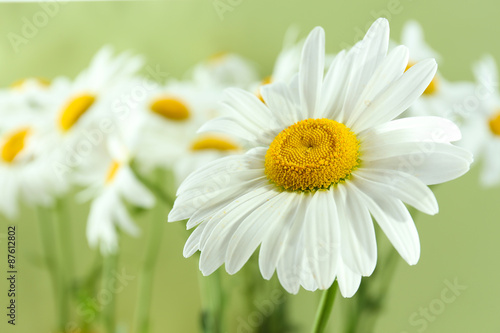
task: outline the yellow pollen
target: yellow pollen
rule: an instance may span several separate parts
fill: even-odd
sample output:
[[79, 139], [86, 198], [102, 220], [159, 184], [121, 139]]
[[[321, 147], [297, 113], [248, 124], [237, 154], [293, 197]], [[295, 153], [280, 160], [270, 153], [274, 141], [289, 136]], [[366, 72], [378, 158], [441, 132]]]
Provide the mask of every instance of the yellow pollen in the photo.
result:
[[268, 178], [278, 186], [287, 190], [298, 191], [309, 191], [328, 188], [349, 178], [352, 172], [359, 164], [359, 142], [355, 134], [346, 126], [333, 120], [324, 119], [306, 119], [298, 122], [279, 133], [272, 142], [265, 156], [265, 172]]
[[189, 110], [185, 103], [175, 98], [169, 97], [163, 97], [157, 99], [151, 103], [150, 107], [151, 111], [161, 116], [170, 120], [179, 121], [185, 120], [189, 118], [190, 114]]
[[4, 162], [12, 163], [18, 154], [24, 149], [25, 143], [26, 138], [29, 133], [29, 129], [21, 129], [15, 132], [14, 132], [7, 136], [4, 144], [1, 149], [1, 156]]
[[499, 111], [491, 117], [489, 121], [489, 126], [492, 133], [498, 136], [500, 136], [500, 111]]
[[107, 184], [111, 182], [112, 182], [120, 166], [120, 163], [116, 161], [113, 160], [108, 170], [105, 183]]
[[50, 81], [46, 79], [42, 78], [34, 77], [36, 78], [27, 78], [18, 80], [12, 83], [10, 86], [13, 89], [22, 89], [25, 83], [30, 80], [34, 80], [42, 87], [47, 87], [50, 85]]
[[204, 136], [197, 138], [193, 143], [191, 147], [192, 151], [208, 150], [229, 151], [236, 150], [240, 147], [228, 139], [220, 136], [212, 135], [204, 135]]
[[260, 89], [262, 87], [266, 85], [271, 83], [272, 82], [272, 78], [273, 77], [269, 76], [265, 78], [261, 81], [261, 82], [255, 94], [264, 104], [265, 102], [261, 94]]
[[[436, 74], [428, 86], [423, 93], [423, 95], [431, 95], [435, 94], [438, 90], [439, 86], [439, 84]], [[414, 65], [415, 65], [415, 63], [411, 61], [410, 61], [407, 66], [405, 70], [406, 71]]]
[[96, 98], [94, 95], [87, 94], [83, 94], [75, 97], [70, 100], [69, 101], [64, 108], [61, 113], [59, 121], [60, 128], [64, 131], [70, 130], [85, 113], [94, 103]]

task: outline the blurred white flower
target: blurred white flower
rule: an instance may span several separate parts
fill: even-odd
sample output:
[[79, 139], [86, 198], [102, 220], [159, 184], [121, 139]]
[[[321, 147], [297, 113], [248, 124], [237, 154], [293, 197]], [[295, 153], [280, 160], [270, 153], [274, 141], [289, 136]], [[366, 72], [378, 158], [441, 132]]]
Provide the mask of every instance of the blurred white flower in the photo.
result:
[[254, 65], [251, 62], [236, 54], [230, 53], [219, 53], [196, 65], [192, 70], [190, 80], [192, 79], [193, 83], [205, 89], [223, 89], [229, 87], [239, 87], [247, 90], [252, 84], [258, 80], [258, 75]]
[[90, 247], [98, 246], [103, 254], [115, 253], [118, 248], [118, 229], [136, 237], [140, 232], [127, 209], [127, 203], [139, 207], [148, 209], [155, 205], [155, 197], [136, 177], [130, 167], [131, 155], [127, 144], [126, 133], [120, 132], [125, 135], [117, 136], [113, 135], [107, 138], [105, 147], [94, 151], [92, 157], [85, 162], [78, 170], [75, 181], [86, 188], [77, 196], [81, 200], [92, 200], [87, 225], [87, 237]]
[[476, 161], [482, 160], [482, 170], [480, 178], [481, 184], [485, 186], [494, 186], [500, 184], [500, 93], [498, 87], [498, 69], [493, 57], [488, 54], [474, 65], [474, 72], [480, 93], [480, 108], [474, 113], [466, 117], [462, 127], [463, 137], [461, 144], [466, 148], [472, 151], [475, 157]]
[[[459, 112], [464, 104], [467, 98], [474, 96], [474, 91], [475, 85], [471, 82], [451, 82], [445, 79], [438, 71], [433, 79], [422, 95], [402, 116], [440, 116], [455, 121], [461, 120]], [[425, 40], [423, 30], [419, 23], [415, 21], [408, 21], [403, 28], [401, 38], [401, 44], [406, 46], [410, 49], [409, 62], [407, 68], [409, 68], [417, 62], [429, 58], [440, 59], [440, 55], [429, 46]]]
[[[231, 116], [210, 121], [200, 130], [217, 131], [240, 137], [252, 147], [245, 154], [219, 159], [192, 173], [178, 189], [178, 197], [169, 216], [169, 221], [188, 219], [187, 228], [196, 228], [186, 243], [183, 255], [190, 256], [200, 249], [200, 269], [204, 275], [210, 274], [223, 264], [230, 275], [238, 272], [260, 245], [259, 265], [264, 278], [270, 279], [275, 270], [281, 283], [288, 292], [297, 293], [301, 285], [307, 290], [326, 289], [337, 279], [343, 295], [350, 298], [358, 289], [362, 276], [369, 276], [376, 266], [377, 252], [372, 215], [400, 254], [409, 264], [416, 264], [420, 255], [419, 237], [411, 216], [403, 202], [429, 214], [437, 214], [438, 208], [433, 192], [425, 185], [445, 182], [466, 173], [472, 160], [470, 153], [449, 143], [460, 139], [460, 131], [451, 121], [435, 117], [423, 117], [394, 120], [420, 96], [434, 77], [437, 67], [433, 59], [420, 62], [405, 72], [408, 61], [408, 49], [401, 45], [388, 54], [389, 28], [387, 20], [378, 19], [362, 40], [349, 51], [340, 52], [324, 76], [324, 30], [315, 27], [303, 46], [298, 76], [288, 84], [277, 82], [262, 87], [264, 104], [254, 94], [238, 89], [228, 89], [226, 103], [232, 111]], [[400, 164], [407, 160], [411, 167], [406, 169]], [[432, 151], [426, 150], [427, 145], [432, 145]]]
[[114, 56], [111, 48], [103, 47], [93, 58], [88, 68], [82, 71], [64, 90], [59, 92], [56, 99], [53, 103], [44, 131], [43, 141], [40, 146], [46, 151], [52, 151], [56, 150], [60, 152], [61, 159], [53, 162], [54, 171], [62, 180], [90, 154], [95, 147], [103, 144], [103, 128], [110, 129], [116, 116], [113, 112], [113, 103], [117, 101], [118, 93], [122, 91], [124, 83], [132, 79], [143, 64], [142, 58], [125, 53]]
[[199, 135], [197, 131], [201, 125], [210, 119], [223, 115], [223, 109], [219, 103], [223, 89], [216, 89], [201, 86], [191, 81], [179, 81], [171, 80], [164, 85], [158, 85], [155, 89], [151, 90], [145, 100], [138, 104], [133, 121], [137, 124], [134, 136], [134, 158], [140, 165], [142, 172], [147, 173], [157, 168], [169, 169], [174, 171], [178, 184], [193, 170], [216, 158], [238, 152], [239, 146], [237, 141], [226, 135], [213, 133]]

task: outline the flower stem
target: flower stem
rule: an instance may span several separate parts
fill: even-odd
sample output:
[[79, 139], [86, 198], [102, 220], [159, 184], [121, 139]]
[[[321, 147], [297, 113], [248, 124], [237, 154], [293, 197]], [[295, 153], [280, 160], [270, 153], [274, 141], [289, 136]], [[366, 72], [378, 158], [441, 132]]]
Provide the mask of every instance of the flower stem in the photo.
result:
[[109, 289], [114, 285], [118, 256], [117, 254], [109, 254], [104, 258], [103, 271], [103, 284], [102, 286], [103, 290], [108, 290], [109, 299], [107, 299], [105, 304], [103, 304], [103, 312], [104, 324], [108, 333], [116, 333], [116, 298], [115, 292]]
[[164, 224], [166, 223], [165, 218], [167, 215], [163, 206], [159, 201], [153, 212], [150, 223], [150, 227], [146, 253], [139, 279], [139, 290], [138, 299], [135, 316], [135, 320], [136, 328], [134, 332], [139, 333], [146, 333], [150, 331], [150, 323], [149, 321], [152, 295], [152, 289], [154, 282], [154, 274], [163, 233]]
[[225, 332], [224, 327], [225, 294], [222, 285], [220, 270], [217, 270], [209, 276], [203, 276], [199, 273], [199, 278], [202, 301], [202, 314], [201, 321], [203, 333], [216, 333]]
[[49, 272], [56, 301], [56, 309], [58, 320], [58, 330], [61, 332], [65, 332], [65, 328], [67, 321], [69, 308], [65, 302], [66, 294], [59, 287], [63, 280], [62, 273], [62, 269], [57, 260], [58, 257], [55, 245], [55, 231], [53, 225], [51, 210], [44, 207], [38, 207], [37, 212], [40, 229], [40, 233], [44, 254], [45, 263]]
[[322, 333], [324, 332], [332, 311], [335, 299], [336, 294], [338, 289], [338, 284], [336, 280], [330, 288], [324, 291], [320, 304], [318, 308], [314, 325], [312, 332], [315, 333]]

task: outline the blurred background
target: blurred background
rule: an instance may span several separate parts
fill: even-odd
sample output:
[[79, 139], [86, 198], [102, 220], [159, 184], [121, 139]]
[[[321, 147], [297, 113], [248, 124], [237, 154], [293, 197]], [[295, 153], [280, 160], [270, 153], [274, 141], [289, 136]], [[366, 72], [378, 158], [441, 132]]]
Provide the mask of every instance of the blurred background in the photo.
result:
[[[51, 79], [59, 75], [74, 76], [87, 65], [93, 54], [104, 44], [110, 44], [119, 51], [130, 50], [146, 56], [148, 65], [158, 66], [179, 78], [196, 63], [221, 51], [239, 53], [256, 63], [263, 77], [270, 74], [275, 58], [281, 49], [284, 32], [292, 25], [296, 25], [304, 37], [314, 26], [321, 25], [326, 29], [327, 52], [336, 52], [360, 39], [374, 19], [384, 15], [391, 23], [391, 37], [398, 41], [402, 25], [409, 19], [416, 19], [422, 24], [429, 44], [442, 55], [441, 72], [450, 80], [472, 80], [471, 63], [485, 53], [490, 53], [500, 62], [500, 43], [496, 40], [500, 30], [499, 1], [366, 0], [362, 1], [228, 0], [181, 0], [175, 1], [100, 2], [28, 4], [0, 4], [0, 84], [4, 87], [23, 77], [40, 77]], [[478, 169], [476, 165], [471, 172], [460, 179], [435, 188], [441, 212], [435, 217], [420, 215], [416, 222], [421, 238], [422, 254], [418, 265], [410, 267], [401, 258], [388, 297], [387, 306], [374, 330], [379, 333], [427, 333], [467, 332], [500, 333], [500, 290], [498, 283], [500, 276], [499, 208], [500, 188], [485, 190], [478, 185]], [[51, 332], [56, 323], [49, 277], [42, 264], [38, 227], [33, 210], [25, 209], [17, 221], [8, 221], [0, 215], [1, 278], [0, 283], [0, 332]], [[165, 225], [154, 288], [152, 312], [152, 332], [198, 332], [200, 307], [197, 258], [183, 259], [182, 250], [188, 234], [183, 222]], [[131, 326], [137, 291], [137, 272], [143, 256], [148, 227], [147, 214], [137, 221], [143, 232], [140, 238], [124, 237], [119, 264], [131, 278], [119, 293], [117, 318], [124, 331]], [[14, 328], [6, 323], [7, 290], [6, 241], [7, 225], [17, 225], [18, 271], [18, 323]], [[88, 271], [98, 253], [89, 249], [85, 235], [87, 208], [72, 202], [71, 211], [77, 260], [75, 264], [78, 275]], [[320, 294], [303, 291], [291, 298], [292, 319], [302, 333], [309, 331]], [[45, 10], [50, 16], [26, 36], [13, 42], [13, 33], [21, 37], [27, 21], [32, 22], [37, 13]], [[338, 327], [348, 300], [338, 300], [330, 327]], [[457, 296], [452, 302], [444, 302], [443, 295], [455, 282], [467, 288], [455, 292]], [[239, 298], [237, 276], [225, 278], [234, 290], [232, 297]], [[227, 10], [219, 10], [221, 1]]]

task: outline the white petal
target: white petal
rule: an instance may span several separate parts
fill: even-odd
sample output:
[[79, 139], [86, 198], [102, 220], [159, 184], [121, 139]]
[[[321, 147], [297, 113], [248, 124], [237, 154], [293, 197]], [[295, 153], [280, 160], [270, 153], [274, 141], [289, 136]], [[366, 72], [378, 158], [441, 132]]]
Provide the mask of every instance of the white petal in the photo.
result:
[[358, 136], [359, 140], [362, 140], [364, 149], [369, 149], [373, 146], [379, 146], [385, 144], [396, 142], [415, 142], [420, 141], [443, 142], [453, 142], [461, 139], [461, 132], [457, 125], [447, 119], [438, 117], [411, 117], [394, 120], [369, 129]]
[[364, 182], [370, 182], [374, 187], [378, 187], [387, 194], [400, 200], [427, 214], [432, 215], [437, 214], [439, 210], [437, 201], [432, 191], [421, 181], [415, 177], [406, 173], [393, 170], [369, 169], [359, 168], [352, 177], [360, 178]]
[[497, 185], [500, 181], [500, 140], [494, 139], [490, 142], [488, 142], [484, 156], [484, 163], [481, 174], [480, 179], [482, 184], [487, 187]]
[[364, 201], [373, 216], [381, 228], [398, 252], [410, 265], [414, 265], [418, 262], [420, 255], [420, 244], [417, 230], [411, 216], [403, 203], [399, 200], [386, 196], [384, 192], [379, 189], [374, 187], [367, 183], [360, 182], [356, 182], [356, 187], [365, 197]]
[[208, 275], [214, 272], [224, 261], [230, 239], [241, 224], [250, 214], [272, 196], [277, 192], [270, 191], [270, 187], [262, 187], [254, 191], [246, 194], [236, 200], [225, 208], [220, 214], [211, 220], [218, 220], [218, 222], [211, 232], [207, 227], [201, 235], [200, 244], [201, 253], [200, 262], [200, 269], [203, 275]]
[[285, 128], [303, 119], [302, 114], [300, 110], [300, 106], [294, 103], [291, 93], [287, 86], [281, 82], [276, 82], [263, 86], [261, 90], [262, 95], [272, 113], [279, 118], [284, 129]]
[[348, 298], [352, 297], [356, 293], [359, 288], [361, 281], [361, 275], [352, 271], [341, 259], [337, 276], [338, 283], [340, 291], [343, 297]]
[[348, 83], [348, 88], [343, 108], [346, 115], [349, 115], [354, 109], [358, 102], [363, 90], [367, 88], [367, 84], [377, 68], [386, 56], [389, 42], [389, 24], [386, 19], [380, 18], [373, 23], [362, 41], [354, 46], [352, 51], [356, 54]]
[[437, 69], [437, 63], [432, 59], [428, 59], [420, 62], [413, 66], [398, 79], [394, 81], [386, 90], [381, 93], [373, 100], [371, 104], [367, 106], [363, 113], [352, 126], [353, 130], [358, 133], [370, 127], [392, 120], [408, 108], [426, 89], [434, 77]]
[[320, 289], [328, 289], [334, 281], [338, 263], [340, 244], [340, 234], [339, 221], [336, 204], [330, 191], [316, 191], [313, 195], [311, 200], [306, 210], [304, 236], [305, 249], [308, 263], [312, 274]]
[[296, 195], [292, 193], [287, 195], [291, 201], [285, 216], [271, 225], [270, 226], [266, 236], [263, 240], [260, 248], [259, 259], [259, 266], [263, 277], [269, 280], [272, 276], [277, 266], [278, 261], [284, 251], [285, 243], [290, 229], [295, 222], [296, 218], [305, 216], [299, 211], [301, 195]]
[[375, 100], [380, 93], [388, 88], [392, 82], [400, 78], [404, 72], [408, 63], [408, 49], [404, 46], [398, 46], [388, 54], [377, 68], [361, 94], [357, 103], [353, 108], [349, 115], [349, 117], [345, 123], [347, 127], [351, 127], [368, 106]]
[[366, 276], [371, 275], [376, 266], [377, 256], [377, 251], [375, 233], [373, 223], [370, 214], [359, 193], [348, 182], [337, 186], [333, 191], [339, 208], [341, 243], [341, 254], [343, 263], [350, 268], [353, 272]]
[[226, 255], [226, 269], [229, 274], [233, 274], [240, 270], [250, 257], [267, 234], [267, 231], [275, 224], [280, 224], [280, 220], [286, 215], [286, 211], [292, 201], [287, 192], [277, 194], [271, 192], [267, 201], [257, 208], [246, 218], [233, 235], [229, 243]]
[[325, 37], [324, 30], [320, 27], [316, 27], [310, 33], [305, 42], [302, 52], [301, 60], [299, 68], [299, 90], [302, 109], [305, 110], [308, 118], [313, 118], [319, 105], [317, 105], [320, 100], [324, 69], [325, 41]]
[[307, 273], [303, 265], [304, 244], [303, 239], [303, 230], [305, 223], [305, 212], [310, 203], [312, 196], [306, 193], [301, 193], [299, 202], [294, 220], [283, 246], [282, 254], [278, 262], [277, 268], [278, 278], [283, 287], [290, 293], [295, 294], [299, 291], [301, 279], [301, 274]]

